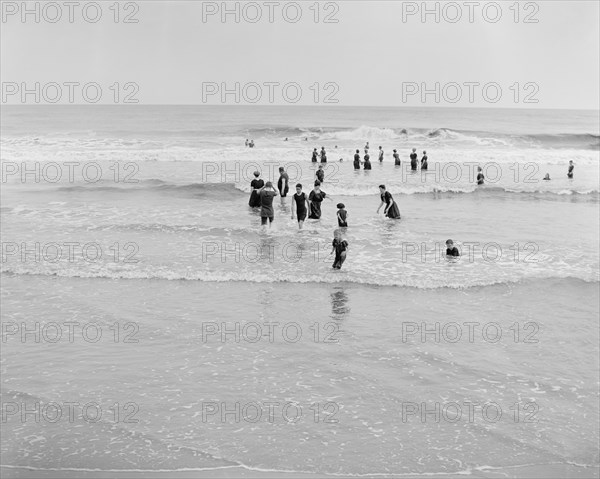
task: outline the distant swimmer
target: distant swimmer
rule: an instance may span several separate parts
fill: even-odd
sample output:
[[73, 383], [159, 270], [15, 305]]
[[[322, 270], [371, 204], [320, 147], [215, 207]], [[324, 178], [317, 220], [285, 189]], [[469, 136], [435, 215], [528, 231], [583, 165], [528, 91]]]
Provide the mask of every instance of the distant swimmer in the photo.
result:
[[288, 186], [289, 179], [289, 175], [284, 171], [284, 167], [279, 167], [279, 171], [280, 175], [278, 182], [278, 186], [279, 194], [280, 194], [282, 198], [287, 196], [287, 194], [289, 190], [289, 184]]
[[311, 161], [314, 163], [316, 163], [318, 160], [318, 155], [317, 148], [314, 148], [312, 155]]
[[401, 161], [396, 149], [393, 150], [393, 155], [395, 166], [401, 166]]
[[342, 233], [340, 229], [336, 229], [334, 232], [334, 238], [332, 242], [332, 250], [330, 255], [335, 252], [335, 257], [334, 262], [332, 266], [335, 269], [341, 269], [343, 264], [346, 259], [348, 248], [348, 242], [342, 239]]
[[411, 170], [416, 171], [418, 166], [417, 157], [416, 148], [413, 148], [412, 151], [411, 155], [410, 153], [411, 166]]
[[264, 186], [264, 181], [261, 179], [259, 179], [260, 174], [259, 170], [254, 172], [255, 179], [252, 180], [251, 185], [251, 193], [249, 201], [249, 206], [254, 207], [261, 207], [261, 202], [259, 192]]
[[421, 160], [421, 170], [428, 170], [428, 158], [426, 152], [427, 151], [423, 151], [423, 156]]
[[[298, 223], [299, 229], [303, 229], [303, 224], [306, 218], [309, 208], [309, 204], [308, 199], [306, 195], [302, 190], [302, 186], [299, 182], [296, 186], [296, 193], [292, 197], [292, 202], [291, 206], [292, 214], [291, 219], [294, 220], [294, 212], [296, 212]], [[293, 207], [295, 202], [295, 208]]]
[[478, 167], [477, 184], [478, 185], [482, 185], [484, 184], [484, 180], [485, 178], [483, 174], [482, 169], [479, 165]]
[[354, 160], [353, 165], [355, 170], [359, 170], [360, 168], [360, 156], [358, 148], [354, 156]]
[[339, 227], [348, 227], [347, 218], [348, 218], [348, 214], [343, 203], [338, 203], [337, 206], [338, 210], [337, 214], [338, 224]]
[[309, 195], [308, 199], [309, 201], [309, 219], [320, 219], [321, 215], [321, 205], [322, 201], [326, 198], [326, 193], [320, 190], [320, 182], [317, 180], [314, 185], [314, 188]]
[[322, 164], [321, 166], [320, 164], [315, 174], [317, 178], [317, 179], [321, 184], [322, 182], [323, 184], [325, 175]]
[[248, 147], [249, 145], [249, 141], [247, 138], [245, 141], [245, 146]]
[[570, 160], [569, 162], [569, 166], [567, 176], [572, 179], [573, 177], [574, 165], [573, 160]]
[[447, 247], [446, 251], [446, 255], [448, 256], [452, 256], [456, 257], [460, 256], [460, 254], [458, 248], [454, 245], [453, 240], [449, 239], [446, 242], [446, 247]]
[[381, 196], [381, 203], [377, 210], [378, 214], [381, 208], [385, 203], [384, 214], [385, 216], [394, 219], [400, 219], [401, 217], [399, 209], [391, 194], [387, 191], [385, 185], [379, 185], [379, 188]]
[[371, 170], [372, 168], [370, 161], [370, 157], [368, 153], [366, 153], [364, 157], [364, 163], [363, 169], [366, 170]]
[[327, 162], [327, 158], [325, 149], [323, 146], [320, 153], [320, 159], [321, 163], [325, 163]]
[[264, 187], [259, 192], [261, 204], [261, 225], [264, 226], [267, 224], [267, 219], [269, 222], [269, 229], [274, 219], [273, 198], [277, 196], [277, 192], [269, 180]]
[[382, 163], [384, 158], [384, 152], [381, 145], [380, 147], [379, 145], [379, 156], [378, 158], [380, 163]]
[[249, 145], [247, 145], [251, 148], [253, 148], [255, 146], [254, 141], [255, 140], [250, 140]]
[[288, 141], [288, 137], [287, 136], [284, 140], [284, 141]]
[[543, 179], [543, 180], [547, 181], [551, 180], [549, 173], [547, 173]]

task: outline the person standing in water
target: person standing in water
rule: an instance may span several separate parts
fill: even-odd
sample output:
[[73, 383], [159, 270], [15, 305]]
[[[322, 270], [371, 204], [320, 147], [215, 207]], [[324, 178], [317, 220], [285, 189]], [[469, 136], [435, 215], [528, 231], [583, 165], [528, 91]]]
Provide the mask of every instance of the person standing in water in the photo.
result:
[[369, 144], [369, 143], [367, 140], [365, 147], [364, 146], [365, 152], [366, 153], [367, 153], [370, 147]]
[[316, 172], [315, 173], [317, 179], [321, 184], [322, 182], [323, 184], [325, 175], [322, 164], [321, 166], [320, 164]]
[[354, 156], [354, 161], [353, 165], [355, 170], [360, 170], [360, 156], [358, 148]]
[[381, 145], [380, 147], [379, 145], [379, 156], [378, 158], [380, 163], [382, 163], [384, 158], [384, 152]]
[[482, 169], [479, 165], [478, 167], [477, 184], [478, 185], [482, 185], [484, 184], [484, 180], [485, 178], [483, 174]]
[[423, 151], [423, 156], [421, 160], [421, 170], [428, 170], [428, 158], [426, 152], [427, 151]]
[[280, 175], [278, 182], [278, 186], [279, 194], [280, 194], [282, 198], [286, 197], [289, 190], [289, 184], [288, 186], [289, 179], [289, 175], [284, 171], [284, 167], [279, 167], [279, 171]]
[[269, 223], [269, 228], [270, 228], [274, 219], [273, 199], [277, 195], [277, 191], [273, 188], [272, 182], [268, 181], [264, 187], [259, 192], [261, 204], [261, 225], [266, 226], [268, 219]]
[[309, 219], [321, 219], [321, 205], [322, 201], [326, 198], [326, 193], [320, 190], [321, 183], [317, 180], [314, 184], [314, 188], [309, 195], [308, 199], [309, 203]]
[[346, 259], [348, 248], [348, 242], [342, 239], [342, 233], [340, 229], [336, 229], [334, 232], [334, 239], [332, 242], [332, 250], [330, 255], [335, 252], [335, 257], [334, 262], [332, 266], [335, 269], [341, 269], [343, 264]]
[[376, 212], [379, 213], [381, 207], [385, 204], [386, 206], [384, 209], [384, 215], [391, 219], [401, 218], [400, 212], [398, 207], [391, 194], [386, 191], [385, 185], [379, 185], [380, 192], [381, 196], [381, 203]]
[[568, 178], [572, 179], [573, 177], [574, 165], [573, 160], [570, 160], [569, 163], [568, 173], [567, 174]]
[[249, 145], [249, 141], [247, 138], [245, 141], [245, 146], [248, 147]]
[[412, 171], [416, 171], [418, 166], [418, 162], [417, 157], [416, 148], [414, 148], [413, 147], [412, 152], [410, 155], [411, 165], [411, 169]]
[[401, 166], [401, 161], [396, 149], [393, 150], [393, 155], [395, 166]]
[[348, 227], [347, 218], [348, 218], [348, 214], [343, 203], [338, 203], [337, 206], [338, 210], [337, 214], [338, 224], [339, 227]]
[[264, 186], [264, 181], [261, 179], [259, 179], [260, 173], [259, 171], [255, 171], [254, 174], [255, 178], [251, 181], [251, 193], [249, 201], [249, 207], [260, 207], [261, 203], [260, 199], [259, 192]]
[[[297, 216], [298, 224], [300, 231], [303, 227], [303, 224], [306, 218], [309, 208], [309, 204], [308, 199], [306, 195], [302, 190], [302, 184], [298, 183], [296, 186], [296, 193], [292, 196], [291, 205], [292, 214], [291, 219], [294, 220], [294, 210]], [[295, 202], [295, 208], [293, 207]]]
[[364, 170], [371, 170], [372, 168], [370, 161], [370, 157], [368, 153], [368, 150], [365, 150], [365, 153], [363, 167]]
[[311, 161], [314, 163], [316, 163], [318, 160], [318, 155], [317, 148], [314, 148], [312, 155]]
[[325, 163], [327, 162], [327, 158], [325, 149], [323, 146], [320, 153], [320, 161], [321, 163]]

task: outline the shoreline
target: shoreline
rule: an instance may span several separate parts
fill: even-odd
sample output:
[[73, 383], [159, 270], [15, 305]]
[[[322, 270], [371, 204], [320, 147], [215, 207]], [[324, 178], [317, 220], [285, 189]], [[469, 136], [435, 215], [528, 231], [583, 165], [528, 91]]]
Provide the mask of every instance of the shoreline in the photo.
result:
[[308, 472], [286, 471], [271, 471], [247, 468], [242, 466], [234, 466], [221, 468], [176, 470], [95, 470], [73, 469], [38, 469], [25, 466], [14, 466], [0, 465], [0, 477], [7, 479], [11, 478], [52, 479], [110, 479], [114, 478], [135, 479], [142, 478], [161, 479], [178, 478], [182, 479], [243, 478], [247, 479], [274, 478], [299, 479], [304, 478], [321, 478], [326, 479], [342, 477], [355, 477], [363, 479], [424, 478], [428, 477], [451, 478], [460, 475], [470, 476], [476, 478], [489, 478], [558, 479], [568, 478], [595, 479], [600, 477], [600, 467], [576, 465], [569, 463], [543, 464], [534, 465], [528, 464], [502, 467], [486, 466], [480, 466], [470, 470], [453, 472], [409, 473], [387, 474], [383, 473], [363, 474], [328, 474]]

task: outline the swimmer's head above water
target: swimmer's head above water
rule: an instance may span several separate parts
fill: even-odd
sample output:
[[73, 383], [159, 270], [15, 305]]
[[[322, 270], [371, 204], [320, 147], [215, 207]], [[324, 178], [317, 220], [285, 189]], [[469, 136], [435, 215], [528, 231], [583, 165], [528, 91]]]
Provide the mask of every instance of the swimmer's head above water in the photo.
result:
[[255, 177], [259, 177], [260, 176], [260, 172], [258, 171], [256, 171], [253, 173]]

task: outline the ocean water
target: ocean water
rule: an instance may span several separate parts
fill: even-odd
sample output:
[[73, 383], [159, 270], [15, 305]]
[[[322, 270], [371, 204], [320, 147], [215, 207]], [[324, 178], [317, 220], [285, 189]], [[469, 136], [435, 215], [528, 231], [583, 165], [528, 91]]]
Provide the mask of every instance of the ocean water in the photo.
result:
[[[447, 475], [534, 477], [554, 472], [573, 477], [598, 477], [598, 373], [600, 141], [598, 112], [406, 108], [120, 107], [3, 107], [0, 151], [2, 164], [2, 464], [7, 478], [21, 471], [168, 471], [336, 474], [342, 476]], [[280, 165], [309, 193], [315, 174], [310, 151], [323, 146], [328, 150], [322, 219], [307, 222], [301, 232], [291, 216], [290, 198], [275, 198], [275, 221], [270, 231], [261, 230], [259, 214], [247, 206], [253, 170], [276, 183]], [[348, 258], [341, 271], [332, 270], [330, 254], [338, 201], [349, 211]], [[402, 220], [391, 220], [376, 214], [382, 182], [400, 206]], [[429, 155], [429, 172], [410, 172], [407, 160], [412, 147]], [[373, 170], [353, 171], [352, 155], [369, 142]], [[443, 254], [448, 237], [463, 251], [460, 259], [448, 261]], [[68, 415], [65, 403], [92, 404], [101, 417], [77, 407]], [[476, 165], [483, 166], [487, 184], [475, 186]], [[403, 165], [393, 166], [392, 149], [399, 151]], [[574, 179], [566, 178], [569, 159], [575, 162]], [[386, 155], [379, 165], [376, 149], [381, 145]], [[255, 139], [256, 148], [245, 148], [245, 138]], [[53, 421], [57, 403], [64, 415]]]

